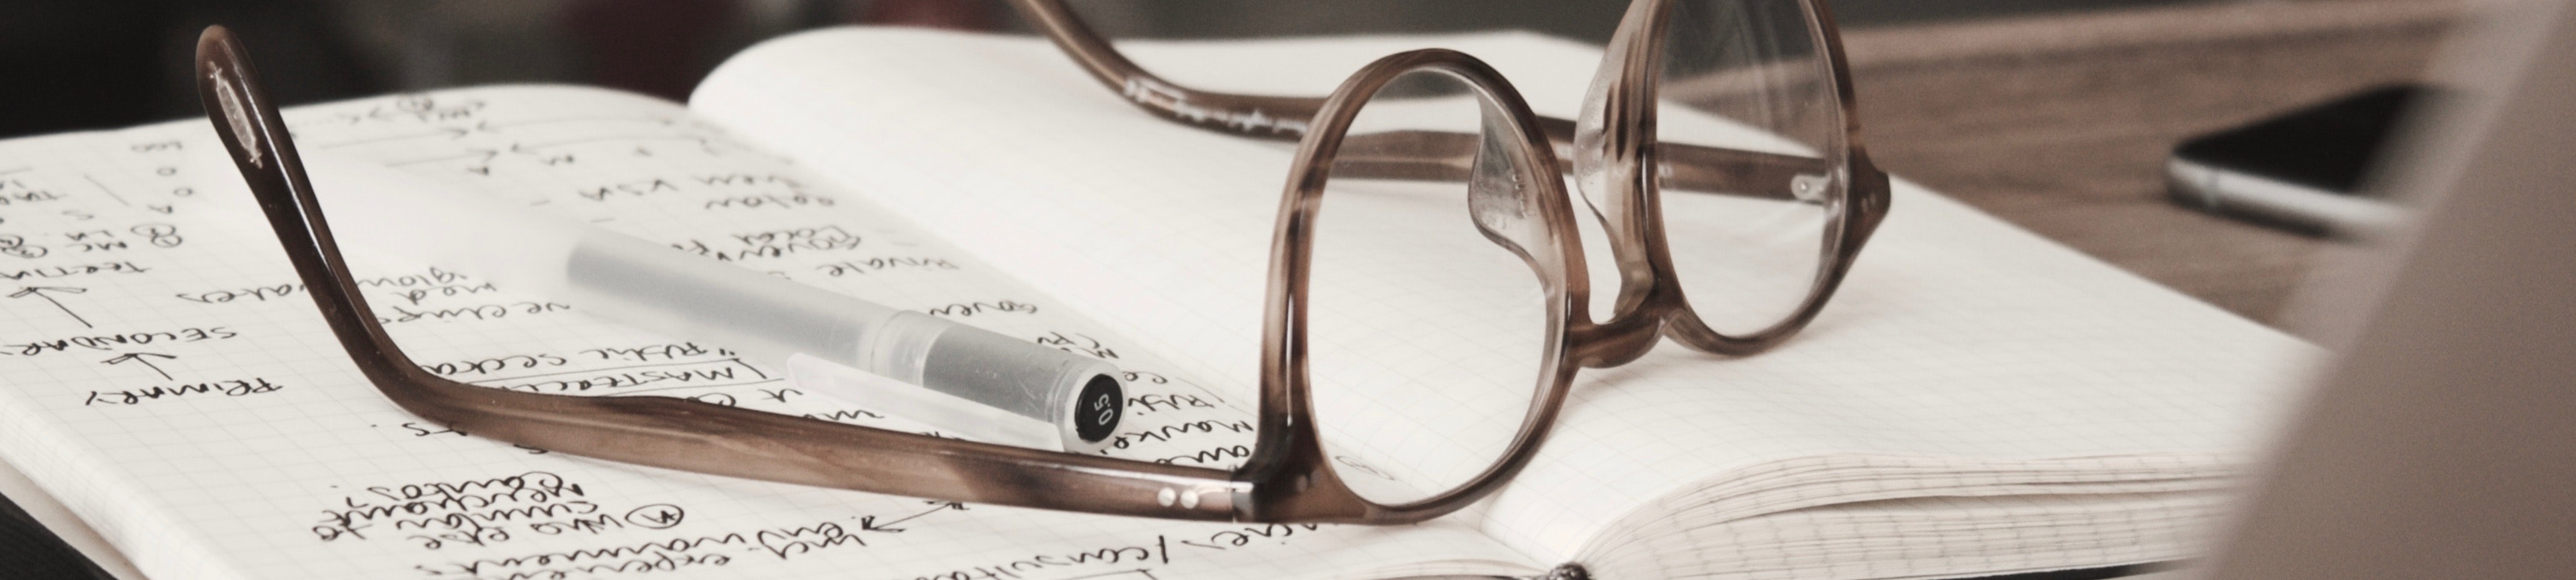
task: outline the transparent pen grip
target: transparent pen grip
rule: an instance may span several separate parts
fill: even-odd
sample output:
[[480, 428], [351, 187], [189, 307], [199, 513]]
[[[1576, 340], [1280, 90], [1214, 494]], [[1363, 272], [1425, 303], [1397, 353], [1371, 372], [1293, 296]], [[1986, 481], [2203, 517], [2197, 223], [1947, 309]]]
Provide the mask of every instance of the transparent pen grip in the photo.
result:
[[798, 353], [917, 384], [917, 363], [907, 365], [903, 359], [920, 357], [889, 346], [924, 343], [937, 337], [938, 328], [889, 324], [901, 311], [677, 252], [630, 236], [597, 231], [582, 236], [563, 262], [563, 294], [601, 315], [640, 326], [719, 345], [761, 362], [781, 365]]
[[1112, 365], [1017, 338], [908, 311], [903, 311], [693, 256], [624, 235], [596, 230], [581, 237], [565, 259], [564, 293], [604, 316], [722, 345], [755, 360], [781, 367], [798, 354], [872, 373], [1038, 421], [1062, 423], [1075, 395], [1099, 376], [1116, 376]]
[[[1016, 338], [914, 312], [898, 310], [685, 254], [621, 234], [596, 231], [583, 236], [569, 253], [564, 270], [564, 292], [602, 315], [726, 346], [755, 361], [792, 370], [801, 384], [830, 385], [841, 396], [973, 438], [1018, 443], [1029, 438], [1010, 433], [1054, 433], [1066, 449], [1093, 447], [1105, 434], [1083, 433], [1076, 416], [1078, 394], [1103, 392], [1094, 383], [1117, 374], [1114, 366]], [[895, 382], [847, 380], [848, 373], [821, 365], [833, 365], [890, 379]], [[905, 393], [923, 388], [937, 395]]]

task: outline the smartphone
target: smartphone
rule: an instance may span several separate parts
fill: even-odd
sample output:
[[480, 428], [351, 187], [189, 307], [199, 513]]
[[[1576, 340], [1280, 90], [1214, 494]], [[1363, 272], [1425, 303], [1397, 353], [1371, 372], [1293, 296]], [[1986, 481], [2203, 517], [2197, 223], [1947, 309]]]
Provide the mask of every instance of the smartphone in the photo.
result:
[[2186, 140], [2176, 147], [2167, 169], [2172, 199], [2182, 205], [2311, 233], [2360, 232], [2393, 223], [2405, 215], [2401, 207], [2359, 186], [2401, 115], [2430, 90], [2420, 85], [2396, 85], [2372, 89], [2242, 126]]

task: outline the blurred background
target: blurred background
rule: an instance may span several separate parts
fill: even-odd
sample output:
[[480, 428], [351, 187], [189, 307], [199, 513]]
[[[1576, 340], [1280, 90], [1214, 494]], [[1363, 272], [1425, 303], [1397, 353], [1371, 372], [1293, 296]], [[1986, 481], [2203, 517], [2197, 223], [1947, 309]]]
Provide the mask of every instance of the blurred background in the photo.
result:
[[[680, 98], [716, 61], [761, 39], [810, 28], [859, 23], [884, 23], [1011, 31], [1022, 27], [999, 0], [12, 0], [0, 3], [0, 69], [19, 82], [0, 96], [0, 136], [129, 125], [198, 113], [187, 63], [197, 29], [221, 22], [241, 32], [264, 64], [263, 76], [282, 101], [296, 103], [453, 86], [510, 82], [567, 82], [608, 86]], [[1078, 4], [1103, 32], [1122, 37], [1178, 38], [1522, 28], [1597, 42], [1606, 40], [1626, 1], [1352, 0], [1079, 0]], [[2171, 3], [2180, 0], [1846, 0], [1833, 3], [1848, 24], [1861, 26]]]

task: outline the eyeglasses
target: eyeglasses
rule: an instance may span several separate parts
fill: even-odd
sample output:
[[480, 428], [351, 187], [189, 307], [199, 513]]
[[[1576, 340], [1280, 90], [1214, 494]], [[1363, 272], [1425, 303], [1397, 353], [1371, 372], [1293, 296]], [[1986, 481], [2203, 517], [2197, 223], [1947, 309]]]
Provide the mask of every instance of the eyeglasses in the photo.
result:
[[[1562, 408], [1577, 368], [1618, 366], [1641, 357], [1664, 336], [1708, 352], [1743, 356], [1777, 345], [1813, 319], [1887, 209], [1888, 179], [1869, 164], [1856, 139], [1847, 76], [1830, 18], [1815, 0], [1638, 0], [1630, 5], [1576, 122], [1538, 117], [1491, 67], [1464, 53], [1433, 49], [1398, 53], [1369, 64], [1323, 100], [1195, 91], [1163, 80], [1127, 61], [1056, 0], [1013, 0], [1016, 7], [1094, 76], [1144, 109], [1167, 119], [1248, 137], [1300, 140], [1273, 241], [1255, 446], [1241, 467], [1228, 471], [953, 440], [662, 397], [583, 397], [498, 390], [447, 380], [416, 366], [378, 325], [337, 248], [286, 128], [230, 33], [210, 27], [197, 47], [200, 94], [217, 131], [342, 346], [380, 392], [411, 413], [485, 437], [587, 457], [712, 474], [937, 499], [1169, 519], [1394, 524], [1437, 518], [1491, 494], [1532, 460]], [[1610, 314], [1593, 322], [1585, 262], [1564, 175], [1571, 175], [1607, 235], [1622, 282]], [[1506, 349], [1422, 325], [1346, 325], [1409, 300], [1438, 315], [1483, 321], [1513, 311], [1532, 329]], [[1389, 440], [1364, 408], [1416, 409], [1452, 420], [1494, 419], [1490, 438], [1450, 432], [1440, 441]], [[1455, 244], [1462, 233], [1496, 260], [1390, 261], [1403, 247], [1347, 248], [1339, 239]], [[1391, 224], [1440, 232], [1371, 232], [1370, 204], [1428, 204], [1458, 207], [1453, 222]], [[1411, 281], [1403, 296], [1370, 295], [1391, 276]], [[1485, 385], [1472, 388], [1408, 377], [1454, 375]], [[1466, 290], [1466, 299], [1433, 298], [1424, 288]], [[1351, 379], [1352, 388], [1312, 388], [1311, 381]], [[1399, 457], [1335, 451], [1353, 447], [1396, 452]], [[1309, 317], [1339, 306], [1363, 315]], [[1332, 239], [1346, 223], [1362, 233]]]

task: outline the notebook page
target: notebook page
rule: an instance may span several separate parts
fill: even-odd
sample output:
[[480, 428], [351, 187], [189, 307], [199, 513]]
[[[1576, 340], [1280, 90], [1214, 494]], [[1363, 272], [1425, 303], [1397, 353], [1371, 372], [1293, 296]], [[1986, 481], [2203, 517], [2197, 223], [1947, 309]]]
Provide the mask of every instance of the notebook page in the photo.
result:
[[[354, 372], [262, 224], [248, 222], [237, 176], [190, 165], [217, 144], [201, 119], [127, 130], [0, 142], [0, 198], [0, 275], [23, 287], [1, 307], [0, 450], [156, 578], [519, 578], [652, 576], [682, 578], [1056, 578], [1319, 577], [1397, 565], [1461, 572], [1525, 571], [1536, 565], [1459, 524], [1395, 527], [1190, 524], [940, 502], [696, 475], [570, 457], [472, 437], [400, 412]], [[379, 98], [293, 110], [287, 114], [303, 148], [366, 159], [758, 270], [1113, 360], [1132, 375], [1130, 415], [1112, 455], [1223, 467], [1241, 460], [1251, 417], [1242, 406], [957, 249], [822, 178], [698, 121], [669, 103], [586, 88], [508, 87]], [[514, 293], [458, 272], [349, 248], [376, 315], [419, 363], [448, 377], [493, 387], [563, 394], [669, 396], [897, 429], [921, 429], [856, 406], [810, 395], [716, 346], [638, 331], [582, 315], [581, 305]]]
[[[2161, 465], [2188, 471], [2233, 466], [2314, 349], [2288, 337], [2183, 297], [1900, 180], [1893, 213], [1836, 300], [1804, 335], [1778, 351], [1739, 360], [1707, 356], [1671, 344], [1624, 368], [1584, 372], [1556, 435], [1536, 463], [1489, 505], [1484, 529], [1543, 562], [1572, 557], [1608, 524], [1670, 494], [1728, 478], [1731, 470], [1791, 459], [1850, 454], [2044, 465], [2078, 457], [2132, 462], [2107, 471], [2163, 479]], [[755, 47], [722, 66], [693, 98], [692, 107], [879, 194], [895, 210], [958, 236], [960, 243], [1011, 270], [1062, 281], [1054, 295], [1215, 381], [1244, 390], [1254, 374], [1268, 243], [1291, 149], [1179, 126], [1136, 112], [1040, 41], [891, 30], [847, 30], [807, 34]], [[1141, 62], [1214, 89], [1322, 95], [1362, 63], [1397, 50], [1439, 45], [1481, 56], [1510, 78], [1541, 113], [1571, 117], [1598, 58], [1597, 49], [1527, 34], [1302, 40], [1231, 43], [1134, 43], [1123, 46]], [[1081, 245], [1039, 246], [1012, 241], [1050, 237], [1085, 240]], [[848, 142], [828, 136], [858, 132], [888, 135], [880, 141]], [[1609, 263], [1595, 240], [1592, 263]]]

